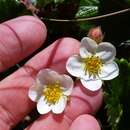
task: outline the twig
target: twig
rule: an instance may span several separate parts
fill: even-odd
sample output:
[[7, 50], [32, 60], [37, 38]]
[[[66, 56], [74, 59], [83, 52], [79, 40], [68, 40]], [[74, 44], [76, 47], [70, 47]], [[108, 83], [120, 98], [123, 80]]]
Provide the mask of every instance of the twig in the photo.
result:
[[112, 16], [119, 14], [126, 13], [124, 12], [129, 12], [130, 10], [130, 8], [126, 8], [128, 9], [125, 9], [111, 13], [110, 13], [103, 15], [93, 17], [87, 18], [73, 19], [59, 19], [47, 18], [43, 18], [41, 17], [42, 20], [52, 21], [59, 22], [76, 22], [89, 21], [100, 19]]

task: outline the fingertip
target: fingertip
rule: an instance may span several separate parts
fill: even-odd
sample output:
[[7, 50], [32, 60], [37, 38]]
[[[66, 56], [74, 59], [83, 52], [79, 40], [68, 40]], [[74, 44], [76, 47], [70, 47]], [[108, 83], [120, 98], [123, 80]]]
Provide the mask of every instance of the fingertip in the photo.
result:
[[16, 33], [17, 37], [21, 41], [23, 45], [23, 49], [30, 49], [30, 51], [38, 48], [42, 45], [45, 40], [47, 36], [47, 29], [44, 23], [39, 19], [33, 16], [21, 16], [19, 17], [18, 17], [14, 19], [4, 22], [3, 25], [7, 25], [9, 28], [10, 29]]
[[[58, 48], [56, 52], [54, 57], [52, 57], [58, 60], [54, 60], [52, 59], [53, 66], [51, 66], [52, 70], [54, 67], [55, 71], [57, 71], [61, 73], [65, 73], [67, 72], [66, 67], [66, 62], [70, 56], [71, 56], [78, 53], [79, 49], [79, 41], [73, 38], [69, 37], [64, 37], [62, 38], [61, 38], [55, 41], [53, 44], [55, 47], [52, 49], [56, 50], [54, 49]], [[64, 66], [61, 66], [61, 65], [57, 63], [57, 61], [62, 63], [60, 64], [64, 64]]]
[[1, 60], [0, 68], [0, 72], [12, 66], [29, 55], [41, 46], [44, 42], [46, 38], [47, 34], [47, 30], [45, 24], [40, 20], [39, 19], [32, 16], [22, 16], [5, 22], [1, 24], [0, 25], [0, 41], [1, 39], [0, 48], [0, 62]]
[[76, 118], [71, 125], [69, 130], [101, 130], [101, 129], [98, 122], [93, 116], [87, 114], [83, 114], [85, 115], [82, 115]]
[[63, 55], [70, 56], [76, 54], [74, 53], [78, 53], [79, 49], [79, 41], [73, 38], [69, 37], [65, 37], [61, 38], [55, 41], [54, 44], [57, 44], [59, 49], [59, 51], [57, 51], [57, 55], [62, 58], [63, 58]]
[[45, 28], [46, 28], [45, 24], [38, 18], [30, 15], [22, 15], [24, 16], [20, 16], [10, 20], [4, 22], [2, 23], [7, 23], [12, 24], [22, 21], [32, 21], [30, 22], [34, 21], [32, 22], [38, 22], [36, 23], [43, 25], [41, 26], [45, 26]]
[[48, 114], [40, 116], [38, 119], [28, 126], [25, 130], [68, 130], [69, 128], [69, 121], [65, 118], [63, 114], [59, 115], [55, 115], [51, 113], [48, 113]]
[[77, 96], [83, 97], [81, 98], [85, 100], [90, 104], [90, 105], [92, 109], [91, 112], [92, 113], [96, 113], [98, 111], [102, 104], [103, 100], [103, 91], [104, 90], [100, 89], [97, 91], [93, 92], [88, 90], [82, 85], [80, 81], [77, 81], [75, 84], [76, 88], [75, 86], [75, 90], [73, 94]]

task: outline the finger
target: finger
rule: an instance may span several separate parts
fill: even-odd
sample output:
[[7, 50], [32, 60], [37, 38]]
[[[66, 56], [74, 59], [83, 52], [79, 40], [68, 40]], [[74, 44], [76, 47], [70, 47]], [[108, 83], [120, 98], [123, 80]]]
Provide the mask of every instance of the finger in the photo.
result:
[[31, 101], [29, 100], [28, 95], [28, 88], [33, 84], [36, 73], [41, 69], [45, 68], [50, 67], [55, 70], [59, 72], [64, 73], [66, 72], [65, 65], [66, 61], [68, 58], [70, 56], [78, 52], [79, 48], [79, 43], [77, 40], [70, 38], [63, 38], [58, 40], [49, 47], [44, 50], [38, 54], [28, 62], [26, 63], [24, 67], [23, 67], [13, 74], [5, 79], [0, 83], [0, 127], [1, 125], [0, 130], [8, 130], [17, 123], [21, 120], [22, 120], [24, 116], [30, 112], [34, 107], [35, 104]]
[[87, 115], [82, 115], [75, 119], [71, 126], [69, 130], [101, 130], [101, 129], [97, 121], [93, 116], [89, 115], [85, 114]]
[[103, 95], [102, 89], [100, 89], [100, 90], [96, 92], [92, 92], [88, 90], [81, 85], [80, 81], [76, 81], [75, 83], [75, 87], [74, 87], [70, 101], [65, 111], [66, 116], [73, 121], [76, 118], [80, 115], [87, 113], [94, 114], [100, 107], [102, 105]]
[[11, 66], [15, 64], [33, 52], [38, 48], [39, 48], [44, 41], [46, 37], [46, 28], [43, 22], [42, 22], [36, 18], [31, 16], [21, 16], [23, 17], [19, 17], [12, 20], [10, 20], [1, 24], [0, 25], [0, 72], [3, 71]]
[[[64, 113], [60, 115], [53, 115], [50, 113], [45, 116], [43, 115], [37, 120], [28, 127], [27, 126], [26, 130], [35, 130], [39, 129], [50, 130], [58, 130], [56, 129], [68, 130], [71, 123], [78, 117], [83, 114], [90, 113], [92, 114], [98, 110], [102, 103], [102, 99], [103, 95], [102, 94], [102, 90], [96, 91], [98, 92], [93, 92], [93, 93], [84, 89], [80, 82], [76, 82], [73, 91], [72, 95], [70, 99], [70, 101], [67, 106]], [[99, 130], [98, 128], [97, 130]]]
[[48, 115], [44, 115], [39, 118], [33, 123], [24, 130], [68, 130], [70, 126], [71, 123], [69, 119], [63, 115], [62, 114], [60, 115], [46, 114]]

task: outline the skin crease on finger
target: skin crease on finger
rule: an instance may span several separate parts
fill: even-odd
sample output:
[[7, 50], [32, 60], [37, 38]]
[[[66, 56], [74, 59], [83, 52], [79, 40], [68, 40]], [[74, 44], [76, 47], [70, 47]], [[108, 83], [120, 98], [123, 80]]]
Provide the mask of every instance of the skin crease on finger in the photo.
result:
[[71, 125], [69, 129], [70, 130], [101, 130], [101, 129], [97, 121], [93, 116], [87, 114], [83, 114], [85, 115], [82, 115], [75, 119]]
[[45, 40], [47, 33], [46, 27], [45, 27], [44, 23], [39, 20], [39, 19], [32, 16], [22, 16], [5, 22], [0, 24], [0, 72], [12, 66], [21, 60], [26, 57], [37, 49], [42, 45]]

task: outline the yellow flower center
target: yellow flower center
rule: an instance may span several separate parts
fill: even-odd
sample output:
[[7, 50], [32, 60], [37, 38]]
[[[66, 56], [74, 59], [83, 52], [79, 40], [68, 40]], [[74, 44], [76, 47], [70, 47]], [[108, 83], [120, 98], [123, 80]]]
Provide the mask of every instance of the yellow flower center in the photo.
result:
[[60, 98], [63, 94], [63, 90], [61, 88], [61, 84], [58, 82], [53, 83], [55, 84], [49, 84], [45, 87], [47, 88], [44, 88], [43, 93], [44, 96], [46, 101], [49, 105], [56, 104], [59, 100]]
[[101, 68], [103, 65], [103, 63], [101, 59], [97, 56], [93, 55], [93, 56], [88, 57], [84, 59], [83, 58], [84, 66], [85, 74], [88, 73], [90, 78], [92, 75], [95, 79], [97, 77], [95, 76], [99, 76], [97, 75], [101, 72]]

